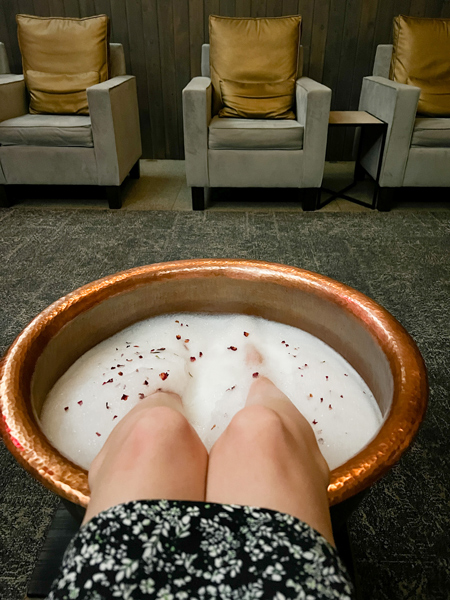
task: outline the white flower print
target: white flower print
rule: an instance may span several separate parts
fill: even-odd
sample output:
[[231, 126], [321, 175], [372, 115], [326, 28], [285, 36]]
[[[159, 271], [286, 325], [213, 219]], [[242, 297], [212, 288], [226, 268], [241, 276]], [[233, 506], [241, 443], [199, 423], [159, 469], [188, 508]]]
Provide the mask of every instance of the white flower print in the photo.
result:
[[351, 600], [351, 585], [334, 549], [314, 530], [293, 516], [253, 507], [160, 500], [134, 502], [118, 505], [98, 515], [79, 531], [67, 549], [60, 578], [55, 583], [47, 600], [103, 600], [105, 596], [122, 600], [267, 600]]
[[149, 577], [149, 578], [146, 579], [142, 579], [139, 585], [139, 587], [140, 591], [144, 594], [152, 594], [155, 590], [155, 583], [153, 579]]
[[282, 565], [278, 562], [274, 565], [269, 565], [265, 570], [262, 575], [274, 581], [281, 581], [282, 577], [285, 573], [285, 571]]

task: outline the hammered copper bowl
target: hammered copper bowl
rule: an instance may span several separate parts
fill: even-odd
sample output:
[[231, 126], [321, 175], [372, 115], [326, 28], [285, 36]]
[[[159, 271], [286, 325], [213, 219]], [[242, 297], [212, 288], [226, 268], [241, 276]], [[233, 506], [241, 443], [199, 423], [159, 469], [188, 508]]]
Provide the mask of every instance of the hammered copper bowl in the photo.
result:
[[358, 371], [373, 392], [385, 420], [377, 436], [361, 451], [343, 465], [333, 470], [328, 490], [330, 505], [335, 505], [362, 491], [387, 472], [410, 444], [424, 415], [428, 391], [425, 365], [416, 345], [404, 328], [382, 307], [361, 293], [327, 277], [293, 267], [260, 261], [201, 259], [149, 265], [109, 276], [80, 288], [57, 301], [37, 316], [16, 339], [3, 359], [0, 372], [0, 408], [2, 415], [2, 432], [6, 445], [19, 462], [38, 480], [65, 499], [86, 507], [90, 496], [86, 471], [64, 457], [49, 443], [39, 427], [38, 418], [47, 394], [59, 377], [83, 354], [98, 343], [137, 321], [163, 313], [190, 312], [238, 313], [259, 316], [300, 328], [318, 337], [335, 349]]

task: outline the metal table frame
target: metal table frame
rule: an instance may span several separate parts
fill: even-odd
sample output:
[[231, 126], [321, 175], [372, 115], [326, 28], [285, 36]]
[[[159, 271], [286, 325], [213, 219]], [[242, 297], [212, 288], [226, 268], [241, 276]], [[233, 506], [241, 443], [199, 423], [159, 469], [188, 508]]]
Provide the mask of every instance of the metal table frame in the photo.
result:
[[[329, 119], [329, 127], [361, 127], [361, 133], [359, 141], [353, 181], [350, 184], [338, 191], [332, 190], [322, 187], [320, 192], [325, 192], [332, 195], [322, 203], [319, 197], [317, 209], [323, 208], [333, 200], [337, 198], [343, 198], [353, 203], [373, 209], [377, 208], [377, 199], [379, 186], [379, 182], [386, 139], [388, 124], [365, 111], [331, 111]], [[357, 185], [357, 183], [363, 179], [366, 172], [360, 163], [361, 149], [363, 145], [363, 139], [366, 128], [375, 129], [379, 129], [381, 134], [381, 145], [373, 194], [371, 205], [347, 194], [348, 191]], [[374, 122], [369, 122], [362, 120], [369, 115]], [[360, 121], [357, 120], [360, 114]]]

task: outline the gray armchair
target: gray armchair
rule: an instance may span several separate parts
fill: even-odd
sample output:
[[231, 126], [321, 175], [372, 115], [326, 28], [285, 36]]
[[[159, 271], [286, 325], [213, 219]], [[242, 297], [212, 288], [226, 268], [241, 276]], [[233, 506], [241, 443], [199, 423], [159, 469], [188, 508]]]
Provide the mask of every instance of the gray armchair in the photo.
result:
[[121, 44], [110, 44], [111, 79], [88, 88], [87, 92], [90, 115], [29, 114], [27, 97], [23, 75], [10, 75], [4, 45], [0, 44], [0, 116], [0, 206], [8, 206], [12, 203], [8, 186], [18, 184], [49, 185], [94, 185], [105, 186], [110, 208], [121, 208], [120, 186], [128, 174], [135, 178], [139, 178], [139, 158], [142, 153], [135, 77], [126, 75], [123, 48]]
[[[421, 88], [388, 80], [393, 45], [380, 45], [377, 49], [373, 72], [373, 76], [364, 78], [358, 109], [366, 111], [388, 123], [388, 130], [380, 175], [377, 208], [385, 211], [389, 210], [396, 190], [402, 187], [450, 187], [450, 118], [441, 118], [421, 117], [416, 114]], [[361, 150], [360, 164], [371, 176], [375, 178], [380, 150], [380, 138], [365, 136]]]
[[193, 78], [183, 91], [184, 139], [187, 183], [192, 189], [192, 204], [194, 210], [204, 210], [209, 190], [215, 187], [261, 187], [302, 188], [303, 210], [312, 210], [316, 208], [323, 176], [331, 95], [330, 89], [306, 77], [299, 77], [296, 86], [296, 120], [278, 120], [222, 118], [212, 114], [212, 87], [209, 68], [209, 45], [202, 45], [202, 76]]

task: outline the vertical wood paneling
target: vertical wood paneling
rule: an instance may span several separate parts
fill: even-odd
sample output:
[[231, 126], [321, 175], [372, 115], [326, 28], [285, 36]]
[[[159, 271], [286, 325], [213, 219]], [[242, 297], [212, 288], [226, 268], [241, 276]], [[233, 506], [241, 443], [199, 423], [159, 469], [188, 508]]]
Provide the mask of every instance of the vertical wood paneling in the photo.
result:
[[64, 4], [65, 14], [68, 17], [70, 17], [81, 18], [80, 7], [78, 0], [64, 0]]
[[127, 20], [130, 51], [131, 73], [137, 77], [137, 86], [138, 100], [140, 111], [140, 118], [141, 130], [147, 133], [142, 136], [143, 154], [149, 156], [153, 156], [152, 135], [150, 121], [147, 82], [147, 70], [144, 46], [144, 37], [141, 0], [128, 0], [126, 4], [127, 12]]
[[176, 73], [176, 88], [177, 92], [175, 95], [177, 105], [178, 147], [177, 158], [181, 158], [184, 152], [183, 133], [182, 98], [181, 91], [190, 81], [190, 54], [189, 31], [189, 16], [188, 3], [184, 0], [173, 0], [174, 45]]
[[321, 82], [323, 77], [323, 70], [327, 36], [330, 6], [328, 2], [316, 2], [314, 8], [312, 33], [311, 37], [308, 76]]
[[309, 76], [309, 67], [310, 59], [314, 9], [315, 3], [319, 3], [321, 0], [299, 0], [298, 2], [290, 3], [283, 1], [283, 13], [286, 15], [291, 15], [300, 14], [302, 17], [302, 30], [301, 41], [303, 48], [303, 73], [305, 76]]
[[34, 7], [33, 0], [19, 0], [18, 3], [18, 11], [22, 14], [34, 14]]
[[205, 43], [209, 42], [209, 15], [213, 14], [214, 15], [220, 15], [220, 0], [205, 0], [204, 22], [205, 34]]
[[[143, 31], [147, 32], [144, 36], [145, 61], [147, 76], [147, 101], [149, 108], [150, 131], [151, 135], [153, 152], [151, 157], [162, 159], [166, 157], [166, 144], [165, 117], [163, 101], [161, 64], [158, 20], [157, 7], [157, 0], [144, 0], [142, 8]], [[123, 0], [117, 0], [120, 4]]]
[[201, 48], [204, 38], [204, 9], [203, 0], [189, 0], [189, 33], [190, 55], [190, 71], [191, 77], [201, 76]]
[[82, 17], [86, 17], [91, 16], [95, 14], [95, 9], [94, 0], [79, 0], [80, 12], [80, 16]]
[[49, 0], [50, 15], [55, 16], [63, 17], [65, 16], [65, 12], [64, 3], [62, 0]]
[[253, 17], [263, 17], [267, 16], [267, 5], [266, 0], [252, 0], [251, 15]]
[[[450, 17], [450, 0], [7, 0], [0, 0], [0, 41], [4, 41], [13, 72], [21, 72], [21, 58], [17, 40], [15, 17], [18, 12], [46, 16], [82, 17], [103, 13], [111, 17], [111, 40], [123, 44], [128, 72], [136, 76], [137, 82], [144, 156], [150, 158], [181, 158], [183, 154], [182, 115], [182, 90], [191, 77], [200, 75], [201, 43], [209, 41], [208, 18], [210, 14], [243, 17], [262, 17], [302, 14], [302, 44], [304, 48], [304, 73], [332, 88], [332, 110], [352, 110], [357, 109], [362, 79], [371, 73], [376, 45], [392, 41], [392, 19], [399, 14], [427, 17]], [[350, 159], [354, 130], [340, 130], [329, 132], [328, 157], [337, 160]]]
[[250, 17], [251, 15], [251, 0], [236, 0], [236, 16], [239, 17]]
[[175, 53], [173, 29], [173, 8], [171, 0], [166, 0], [163, 2], [158, 1], [158, 23], [160, 34], [160, 49], [163, 99], [166, 131], [166, 155], [175, 158], [179, 158], [177, 97], [181, 92], [177, 86], [175, 66]]

